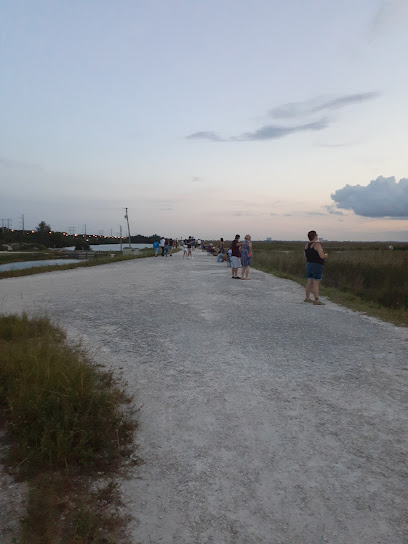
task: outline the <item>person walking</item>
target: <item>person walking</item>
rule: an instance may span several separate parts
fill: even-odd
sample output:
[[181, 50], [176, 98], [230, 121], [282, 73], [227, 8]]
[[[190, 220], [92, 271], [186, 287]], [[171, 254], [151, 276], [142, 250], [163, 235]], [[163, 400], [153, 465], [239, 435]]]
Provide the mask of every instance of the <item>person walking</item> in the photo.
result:
[[232, 251], [231, 256], [232, 278], [233, 279], [242, 279], [237, 276], [238, 272], [238, 267], [239, 269], [241, 265], [240, 256], [241, 256], [239, 244], [240, 235], [238, 234], [237, 234], [231, 244], [231, 249]]
[[[315, 230], [313, 230], [308, 232], [308, 236], [309, 242], [305, 244], [306, 267], [306, 274], [307, 278], [306, 287], [306, 297], [304, 302], [313, 303], [315, 305], [323, 305], [324, 303], [319, 300], [319, 289], [321, 278], [322, 280], [323, 267], [328, 254], [324, 252], [322, 246], [318, 240], [318, 236]], [[310, 298], [310, 293], [313, 292], [314, 298], [314, 302]]]
[[155, 240], [153, 243], [153, 250], [154, 248], [155, 257], [159, 256], [158, 255], [159, 249], [159, 241]]
[[242, 268], [241, 273], [241, 280], [249, 280], [249, 270], [252, 265], [252, 252], [253, 252], [252, 248], [251, 235], [247, 234], [244, 242], [237, 244], [240, 246], [241, 254], [241, 264]]
[[165, 238], [162, 236], [160, 239], [159, 245], [160, 245], [161, 250], [161, 254], [164, 258], [165, 246]]

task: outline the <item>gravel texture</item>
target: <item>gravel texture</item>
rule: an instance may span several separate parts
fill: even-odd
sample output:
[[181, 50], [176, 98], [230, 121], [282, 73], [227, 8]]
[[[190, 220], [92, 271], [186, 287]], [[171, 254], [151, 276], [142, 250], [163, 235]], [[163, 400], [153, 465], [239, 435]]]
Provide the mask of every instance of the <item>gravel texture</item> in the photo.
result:
[[321, 307], [303, 303], [304, 293], [300, 285], [252, 269], [249, 281], [231, 280], [230, 268], [198, 250], [189, 261], [180, 254], [118, 263], [97, 267], [55, 272], [0, 281], [0, 308], [3, 313], [46, 313], [73, 337], [81, 336], [96, 360], [114, 368], [126, 381], [140, 409], [136, 451], [145, 464], [129, 467], [129, 476], [122, 483], [123, 498], [134, 518], [131, 525], [132, 543], [161, 544], [402, 544], [408, 541], [406, 509], [408, 503], [407, 476], [407, 366], [408, 330], [348, 310], [328, 301]]

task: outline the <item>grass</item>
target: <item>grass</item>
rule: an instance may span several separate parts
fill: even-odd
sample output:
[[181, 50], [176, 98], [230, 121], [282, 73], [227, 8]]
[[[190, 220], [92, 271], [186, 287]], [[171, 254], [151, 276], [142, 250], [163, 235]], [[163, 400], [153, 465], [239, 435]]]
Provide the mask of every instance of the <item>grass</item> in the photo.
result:
[[[321, 289], [321, 294], [345, 306], [399, 325], [408, 325], [408, 252], [408, 244], [394, 244], [394, 250], [388, 249], [388, 244], [365, 244], [333, 242], [322, 244], [329, 256], [325, 265]], [[255, 242], [254, 247], [254, 267], [273, 274], [290, 279], [305, 286], [305, 270], [304, 243], [299, 242], [271, 243]]]
[[[25, 269], [0, 272], [0, 280], [5, 278], [25, 276], [35, 274], [49, 272], [59, 270], [65, 270], [95, 266], [123, 261], [151, 257], [155, 255], [153, 249], [148, 248], [140, 250], [140, 253], [136, 255], [123, 255], [118, 252], [114, 257], [111, 257], [112, 252], [99, 254], [95, 251], [95, 256], [91, 259], [84, 261], [78, 261], [78, 263], [72, 263], [61, 265], [39, 266]], [[15, 259], [9, 262], [25, 261], [27, 258], [22, 259]], [[49, 254], [44, 258], [46, 259], [55, 258], [55, 254], [52, 258]], [[39, 257], [38, 260], [45, 260], [44, 259], [41, 253], [41, 259]], [[30, 256], [29, 260], [34, 260], [31, 255]]]
[[[14, 468], [15, 477], [27, 480], [29, 485], [27, 512], [21, 526], [21, 532], [16, 543], [21, 544], [115, 543], [118, 534], [124, 529], [126, 519], [118, 511], [118, 495], [112, 474], [119, 467], [122, 456], [130, 451], [136, 426], [130, 399], [114, 379], [112, 372], [102, 369], [91, 361], [80, 345], [68, 344], [63, 331], [52, 325], [47, 318], [30, 319], [26, 316], [11, 316], [0, 317], [0, 392], [1, 424], [5, 426], [8, 445], [3, 462]], [[105, 484], [94, 490], [96, 473], [105, 474]], [[101, 494], [108, 498], [102, 502], [97, 497]]]

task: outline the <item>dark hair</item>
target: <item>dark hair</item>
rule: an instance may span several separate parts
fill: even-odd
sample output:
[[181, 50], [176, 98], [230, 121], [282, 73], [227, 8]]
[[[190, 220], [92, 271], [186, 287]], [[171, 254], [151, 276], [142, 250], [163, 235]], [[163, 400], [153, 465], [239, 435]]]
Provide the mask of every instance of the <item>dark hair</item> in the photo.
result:
[[239, 239], [240, 237], [239, 233], [238, 235], [237, 233], [235, 236], [235, 239]]
[[311, 241], [315, 238], [317, 234], [315, 230], [312, 230], [308, 232], [308, 237], [309, 241]]
[[220, 241], [224, 241], [222, 237], [221, 236]]

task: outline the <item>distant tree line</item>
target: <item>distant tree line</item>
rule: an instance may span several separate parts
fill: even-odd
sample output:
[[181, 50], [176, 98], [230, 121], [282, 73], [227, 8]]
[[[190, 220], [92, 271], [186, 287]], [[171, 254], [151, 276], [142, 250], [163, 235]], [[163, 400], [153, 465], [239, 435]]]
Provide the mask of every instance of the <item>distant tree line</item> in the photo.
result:
[[140, 234], [139, 234], [135, 236], [131, 236], [131, 243], [149, 243], [153, 244], [153, 242], [158, 241], [160, 240], [160, 236], [156, 234], [155, 234], [151, 236], [144, 236]]
[[[63, 232], [54, 232], [49, 224], [45, 221], [41, 221], [37, 226], [35, 230], [19, 230], [4, 228], [0, 229], [0, 245], [16, 243], [40, 246], [47, 248], [62, 248], [80, 244], [83, 240], [85, 246], [86, 242], [93, 245], [103, 244], [120, 243], [120, 238], [111, 236], [84, 234], [76, 235], [69, 235]], [[160, 239], [160, 236], [156, 234], [149, 236], [138, 234], [135, 236], [131, 236], [131, 243], [144, 243], [151, 244], [155, 241]], [[126, 236], [123, 241], [127, 241]]]

